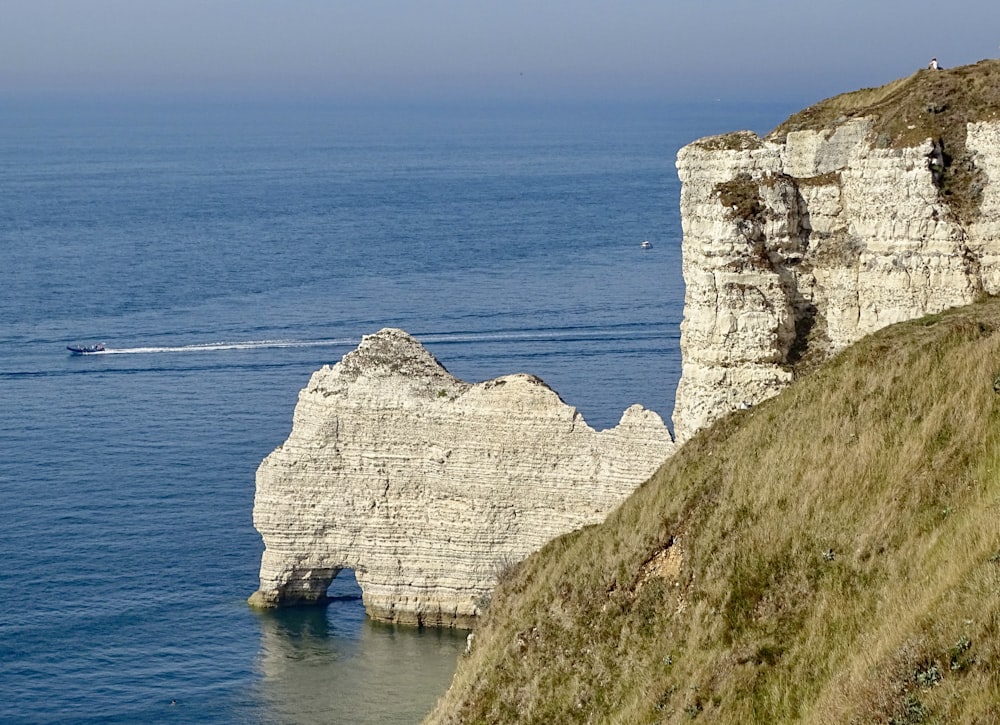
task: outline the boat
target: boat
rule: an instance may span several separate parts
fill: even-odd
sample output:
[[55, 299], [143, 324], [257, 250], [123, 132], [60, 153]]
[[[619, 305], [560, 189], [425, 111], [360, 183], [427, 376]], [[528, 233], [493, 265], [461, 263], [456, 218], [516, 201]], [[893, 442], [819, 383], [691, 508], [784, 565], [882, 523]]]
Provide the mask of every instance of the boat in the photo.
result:
[[647, 240], [646, 240], [641, 243], [640, 247], [643, 249], [649, 249], [652, 247], [651, 243]]
[[99, 343], [91, 346], [73, 345], [67, 346], [67, 349], [73, 354], [81, 355], [86, 354], [93, 354], [103, 352], [106, 350], [104, 343]]

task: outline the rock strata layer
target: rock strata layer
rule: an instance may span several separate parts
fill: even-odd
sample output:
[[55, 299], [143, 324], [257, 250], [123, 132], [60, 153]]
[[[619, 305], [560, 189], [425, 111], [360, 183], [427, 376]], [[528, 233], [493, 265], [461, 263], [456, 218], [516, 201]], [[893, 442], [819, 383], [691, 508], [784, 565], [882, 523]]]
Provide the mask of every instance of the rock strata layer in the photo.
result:
[[823, 129], [794, 131], [764, 140], [750, 131], [705, 138], [686, 146], [678, 154], [677, 167], [682, 184], [683, 272], [687, 290], [681, 339], [682, 369], [672, 422], [678, 444], [726, 413], [773, 396], [792, 381], [794, 367], [808, 355], [823, 358], [883, 326], [973, 302], [978, 295], [1000, 293], [1000, 122], [966, 123], [963, 154], [978, 205], [969, 219], [955, 213], [955, 200], [941, 182], [949, 154], [935, 138], [898, 149], [878, 135], [873, 118], [843, 118]]
[[256, 607], [319, 601], [340, 569], [354, 569], [369, 616], [379, 620], [441, 626], [468, 626], [503, 570], [560, 534], [601, 521], [670, 455], [674, 444], [659, 415], [635, 405], [624, 413], [617, 428], [596, 432], [537, 377], [519, 373], [472, 385], [453, 377], [417, 341], [401, 330], [386, 329], [366, 338], [336, 366], [320, 368], [300, 394], [289, 439], [263, 461], [258, 471], [253, 521], [264, 540], [259, 589], [250, 600]]

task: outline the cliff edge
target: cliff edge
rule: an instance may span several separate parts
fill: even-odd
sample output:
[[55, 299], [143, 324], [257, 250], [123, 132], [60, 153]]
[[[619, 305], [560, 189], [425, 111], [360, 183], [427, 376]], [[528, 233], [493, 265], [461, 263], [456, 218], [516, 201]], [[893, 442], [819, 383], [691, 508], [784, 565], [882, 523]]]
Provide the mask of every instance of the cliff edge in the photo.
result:
[[965, 304], [1000, 291], [1000, 61], [992, 60], [944, 71], [925, 70], [885, 86], [837, 96], [794, 115], [763, 139], [748, 131], [700, 139], [679, 151], [676, 165], [682, 182], [683, 272], [687, 290], [681, 339], [682, 369], [672, 421], [678, 443], [732, 410], [751, 406], [781, 391], [803, 370], [886, 325]]
[[669, 432], [658, 415], [637, 405], [625, 411], [617, 428], [598, 432], [537, 377], [519, 373], [472, 385], [453, 377], [416, 340], [401, 330], [386, 329], [367, 337], [336, 366], [319, 369], [299, 396], [290, 437], [263, 461], [258, 471], [253, 521], [265, 541], [258, 590], [250, 600], [261, 607], [321, 601], [332, 579], [344, 568], [354, 569], [368, 614], [377, 620], [439, 626], [470, 626], [496, 581], [509, 567], [556, 536], [601, 521], [665, 460], [674, 449]]

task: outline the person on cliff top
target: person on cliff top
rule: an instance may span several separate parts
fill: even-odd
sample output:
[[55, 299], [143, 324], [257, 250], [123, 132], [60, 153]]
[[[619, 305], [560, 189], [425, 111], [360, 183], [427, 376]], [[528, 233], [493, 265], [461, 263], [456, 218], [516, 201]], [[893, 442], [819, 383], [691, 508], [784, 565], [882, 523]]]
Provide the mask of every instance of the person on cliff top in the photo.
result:
[[937, 60], [936, 57], [932, 58], [928, 65], [928, 69], [935, 70], [939, 70], [940, 68]]

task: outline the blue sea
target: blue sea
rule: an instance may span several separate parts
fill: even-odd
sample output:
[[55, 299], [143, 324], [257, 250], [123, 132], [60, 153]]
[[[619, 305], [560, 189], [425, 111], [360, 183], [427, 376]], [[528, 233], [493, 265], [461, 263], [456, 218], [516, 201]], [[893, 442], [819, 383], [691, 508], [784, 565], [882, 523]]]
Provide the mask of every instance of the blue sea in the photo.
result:
[[[786, 104], [373, 104], [72, 100], [9, 98], [0, 111], [0, 722], [416, 723], [448, 687], [466, 633], [380, 625], [367, 621], [350, 571], [334, 580], [328, 605], [261, 614], [248, 608], [263, 546], [251, 520], [256, 466], [288, 435], [297, 394], [317, 367], [337, 361], [366, 335], [390, 325], [413, 333], [454, 375], [472, 382], [522, 370], [542, 377], [597, 430], [614, 426], [625, 408], [638, 401], [669, 419], [680, 369], [679, 332], [683, 301], [675, 151], [701, 135], [743, 128], [766, 132], [794, 109]], [[72, 357], [65, 346], [101, 342], [105, 354]]]

